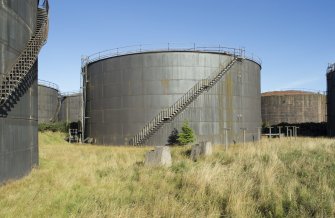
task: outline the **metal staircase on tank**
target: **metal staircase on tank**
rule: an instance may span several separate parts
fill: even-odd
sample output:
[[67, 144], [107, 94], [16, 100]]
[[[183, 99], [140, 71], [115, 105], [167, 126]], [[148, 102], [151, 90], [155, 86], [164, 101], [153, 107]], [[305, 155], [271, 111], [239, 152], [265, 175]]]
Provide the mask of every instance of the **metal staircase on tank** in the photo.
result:
[[2, 80], [0, 86], [0, 102], [1, 112], [3, 113], [10, 109], [13, 105], [17, 98], [23, 94], [22, 89], [27, 90], [32, 83], [37, 77], [36, 73], [31, 72], [33, 67], [37, 67], [37, 60], [39, 52], [42, 47], [45, 43], [47, 39], [48, 33], [48, 2], [49, 1], [45, 0], [41, 9], [40, 6], [37, 10], [37, 19], [36, 28], [34, 34], [29, 41], [27, 45], [8, 72], [2, 76]]
[[200, 81], [196, 84], [185, 94], [172, 105], [168, 108], [163, 110], [158, 114], [149, 122], [145, 125], [139, 133], [132, 138], [129, 142], [130, 145], [139, 145], [143, 144], [156, 132], [164, 125], [164, 123], [168, 122], [172, 120], [180, 113], [184, 110], [194, 101], [205, 91], [207, 91], [213, 87], [232, 67], [237, 61], [242, 61], [243, 59], [244, 50], [240, 49], [236, 49], [229, 59], [228, 63], [221, 65], [219, 71], [212, 74], [206, 79]]
[[50, 120], [50, 122], [53, 122], [51, 123], [58, 121], [58, 117], [61, 109], [61, 107], [65, 98], [64, 96], [60, 95], [58, 97], [58, 102], [57, 107], [53, 116]]

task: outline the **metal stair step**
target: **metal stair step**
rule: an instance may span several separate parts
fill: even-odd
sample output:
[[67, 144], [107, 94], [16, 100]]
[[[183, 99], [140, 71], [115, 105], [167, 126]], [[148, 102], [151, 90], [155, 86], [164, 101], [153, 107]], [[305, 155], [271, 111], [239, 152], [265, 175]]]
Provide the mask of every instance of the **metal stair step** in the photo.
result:
[[10, 96], [15, 94], [15, 90], [24, 82], [30, 81], [33, 77], [29, 73], [35, 62], [39, 51], [41, 48], [45, 40], [44, 36], [47, 36], [47, 23], [48, 15], [44, 9], [38, 9], [37, 22], [35, 33], [33, 37], [29, 41], [26, 48], [22, 51], [17, 61], [12, 68], [9, 73], [5, 77], [1, 83], [1, 102], [0, 106], [5, 104], [4, 103], [8, 100]]
[[[176, 102], [171, 108], [171, 112], [169, 111], [168, 115], [161, 115], [165, 113], [163, 111], [160, 113], [150, 122], [142, 129], [139, 134], [135, 135], [133, 139], [130, 142], [134, 144], [134, 145], [143, 143], [155, 133], [164, 123], [164, 121], [168, 121], [173, 119], [179, 112], [183, 110], [202, 93], [207, 90], [208, 90], [228, 72], [234, 64], [238, 58], [234, 56], [234, 59], [230, 61], [230, 63], [221, 70], [213, 79], [209, 79], [201, 81], [203, 83], [198, 83], [187, 93]], [[146, 128], [151, 125], [153, 126], [148, 131]], [[146, 129], [143, 133], [143, 129]]]

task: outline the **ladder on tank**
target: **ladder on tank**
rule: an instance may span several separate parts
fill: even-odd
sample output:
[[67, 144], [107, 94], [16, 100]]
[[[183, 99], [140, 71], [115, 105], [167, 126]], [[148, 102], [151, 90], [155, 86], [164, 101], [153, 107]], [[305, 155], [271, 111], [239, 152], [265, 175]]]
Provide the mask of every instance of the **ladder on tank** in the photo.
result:
[[22, 88], [28, 89], [30, 87], [21, 87], [32, 83], [36, 79], [37, 75], [35, 72], [31, 73], [31, 69], [37, 64], [37, 58], [40, 50], [45, 43], [47, 39], [48, 33], [48, 1], [46, 0], [43, 8], [37, 8], [37, 19], [36, 28], [34, 34], [29, 41], [27, 45], [8, 72], [3, 75], [0, 86], [0, 106], [3, 112], [4, 109], [12, 106], [7, 104], [11, 99], [15, 101], [15, 99]]
[[180, 113], [184, 110], [194, 101], [205, 91], [207, 91], [213, 87], [232, 67], [237, 61], [243, 61], [243, 56], [244, 50], [240, 49], [236, 49], [234, 53], [226, 64], [221, 65], [219, 72], [214, 73], [206, 79], [200, 81], [196, 84], [185, 94], [172, 105], [168, 108], [163, 110], [158, 114], [139, 131], [129, 142], [130, 145], [139, 145], [144, 144], [146, 140], [147, 140], [162, 127], [164, 123], [168, 122], [172, 120]]

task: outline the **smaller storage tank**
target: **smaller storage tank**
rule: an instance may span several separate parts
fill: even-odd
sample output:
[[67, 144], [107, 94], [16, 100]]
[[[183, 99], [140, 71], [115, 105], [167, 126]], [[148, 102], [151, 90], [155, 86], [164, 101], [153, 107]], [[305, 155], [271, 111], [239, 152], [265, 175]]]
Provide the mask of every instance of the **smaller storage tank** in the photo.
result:
[[59, 121], [64, 121], [68, 123], [81, 121], [82, 107], [82, 94], [79, 92], [75, 92], [71, 93], [62, 93], [62, 103], [60, 111], [58, 117]]
[[328, 114], [327, 112], [328, 130], [328, 135], [334, 137], [335, 135], [335, 63], [333, 64], [329, 64], [327, 71], [327, 108]]
[[263, 124], [268, 125], [275, 125], [281, 123], [301, 123], [312, 122], [317, 123], [322, 122], [326, 122], [326, 96], [323, 94], [313, 92], [290, 90], [285, 91], [278, 91], [268, 92], [262, 93], [261, 101], [262, 119]]
[[60, 101], [59, 90], [58, 86], [54, 83], [42, 80], [38, 80], [38, 123], [44, 123], [53, 122], [58, 120], [58, 114], [60, 107]]

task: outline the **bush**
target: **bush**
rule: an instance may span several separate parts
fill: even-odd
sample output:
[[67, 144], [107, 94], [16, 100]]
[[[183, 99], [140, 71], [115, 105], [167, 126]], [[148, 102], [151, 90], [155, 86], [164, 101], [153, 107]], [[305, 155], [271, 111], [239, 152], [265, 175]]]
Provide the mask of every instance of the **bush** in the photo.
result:
[[168, 138], [168, 145], [175, 145], [179, 144], [178, 139], [178, 135], [179, 133], [177, 129], [175, 128], [174, 128]]
[[187, 144], [195, 142], [195, 135], [193, 130], [189, 125], [188, 121], [184, 121], [182, 128], [182, 132], [178, 134], [178, 141], [180, 145], [187, 145]]
[[47, 131], [56, 132], [62, 132], [67, 133], [69, 128], [69, 124], [65, 122], [56, 122], [52, 123], [40, 123], [38, 126], [38, 131], [43, 132]]

